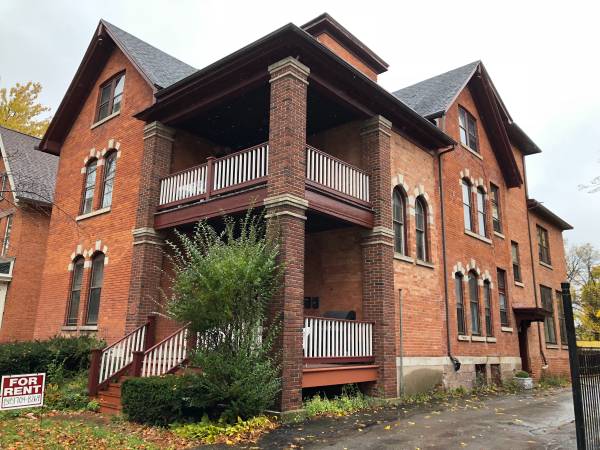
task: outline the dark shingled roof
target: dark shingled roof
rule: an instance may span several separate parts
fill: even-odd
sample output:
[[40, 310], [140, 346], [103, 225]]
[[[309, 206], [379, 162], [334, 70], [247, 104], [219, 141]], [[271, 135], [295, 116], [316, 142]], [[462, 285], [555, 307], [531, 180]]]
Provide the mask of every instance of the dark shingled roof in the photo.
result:
[[425, 80], [392, 93], [398, 98], [424, 117], [429, 118], [435, 117], [440, 115], [446, 111], [461, 90], [472, 76], [480, 61], [476, 61], [466, 65]]
[[39, 143], [41, 139], [0, 126], [0, 139], [7, 172], [11, 176], [14, 183], [15, 197], [19, 200], [32, 200], [42, 203], [51, 204], [53, 200], [59, 157], [34, 149]]
[[140, 70], [144, 73], [151, 83], [159, 88], [164, 88], [188, 76], [197, 71], [197, 69], [162, 51], [104, 20], [101, 20], [112, 38], [116, 40], [118, 45], [132, 58]]

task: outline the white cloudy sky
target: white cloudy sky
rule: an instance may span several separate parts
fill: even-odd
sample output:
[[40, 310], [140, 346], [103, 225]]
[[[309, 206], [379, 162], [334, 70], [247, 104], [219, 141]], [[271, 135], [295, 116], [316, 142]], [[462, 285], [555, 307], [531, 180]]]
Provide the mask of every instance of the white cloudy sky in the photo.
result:
[[544, 154], [528, 157], [529, 195], [539, 200], [576, 227], [565, 235], [570, 242], [591, 242], [600, 248], [600, 193], [588, 194], [577, 187], [600, 174], [600, 56], [597, 20], [600, 14], [598, 2], [573, 0], [568, 2], [506, 0], [484, 7], [492, 2], [472, 1], [397, 1], [385, 2], [305, 0], [300, 2], [223, 0], [219, 1], [64, 1], [3, 0], [0, 4], [0, 86], [6, 87], [18, 81], [37, 80], [45, 86], [41, 101], [56, 109], [84, 53], [99, 19], [103, 18], [194, 66], [200, 68], [289, 22], [299, 25], [326, 11], [362, 40], [390, 64], [390, 70], [380, 78], [380, 83], [389, 90], [397, 89], [477, 59], [482, 59], [513, 117], [543, 150]]

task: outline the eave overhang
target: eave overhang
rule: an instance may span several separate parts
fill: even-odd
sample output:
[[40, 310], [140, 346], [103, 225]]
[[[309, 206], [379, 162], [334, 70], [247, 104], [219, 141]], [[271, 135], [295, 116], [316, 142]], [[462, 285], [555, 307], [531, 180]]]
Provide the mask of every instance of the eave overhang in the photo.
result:
[[534, 199], [527, 199], [527, 204], [528, 210], [535, 214], [544, 220], [559, 228], [561, 231], [572, 230], [574, 227], [554, 213], [540, 202]]
[[157, 120], [169, 125], [182, 121], [209, 107], [241, 93], [250, 88], [267, 82], [269, 65], [291, 55], [297, 58], [310, 68], [309, 84], [331, 95], [365, 118], [379, 114], [392, 121], [395, 129], [430, 151], [454, 144], [453, 140], [428, 120], [424, 118], [319, 42], [312, 36], [295, 25], [288, 24], [245, 47], [156, 93], [156, 102], [135, 116], [148, 122]]

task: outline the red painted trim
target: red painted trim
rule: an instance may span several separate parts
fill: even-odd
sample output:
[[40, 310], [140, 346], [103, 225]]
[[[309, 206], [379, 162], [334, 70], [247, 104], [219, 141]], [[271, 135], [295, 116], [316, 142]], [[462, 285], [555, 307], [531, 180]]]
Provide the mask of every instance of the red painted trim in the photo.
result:
[[319, 364], [334, 363], [332, 364], [341, 363], [372, 363], [376, 360], [374, 356], [366, 356], [362, 357], [304, 357], [304, 364]]
[[305, 368], [303, 369], [302, 388], [326, 386], [375, 381], [378, 379], [378, 372], [379, 366], [375, 365], [356, 365], [352, 366], [348, 366]]
[[352, 205], [345, 202], [340, 199], [333, 198], [329, 195], [319, 192], [319, 189], [311, 185], [307, 185], [305, 196], [309, 203], [309, 210], [317, 211], [343, 220], [352, 223], [368, 228], [372, 228], [374, 223], [374, 216], [372, 211], [367, 210], [363, 207], [356, 205]]

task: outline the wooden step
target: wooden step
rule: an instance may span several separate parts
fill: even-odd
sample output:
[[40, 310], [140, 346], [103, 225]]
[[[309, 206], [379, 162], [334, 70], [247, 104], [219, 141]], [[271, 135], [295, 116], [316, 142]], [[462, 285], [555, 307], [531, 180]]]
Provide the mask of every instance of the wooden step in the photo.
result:
[[117, 405], [107, 404], [101, 402], [100, 405], [99, 412], [104, 414], [111, 415], [116, 415], [121, 414], [122, 410], [120, 403], [117, 407]]

